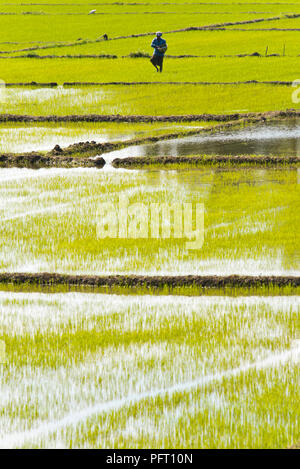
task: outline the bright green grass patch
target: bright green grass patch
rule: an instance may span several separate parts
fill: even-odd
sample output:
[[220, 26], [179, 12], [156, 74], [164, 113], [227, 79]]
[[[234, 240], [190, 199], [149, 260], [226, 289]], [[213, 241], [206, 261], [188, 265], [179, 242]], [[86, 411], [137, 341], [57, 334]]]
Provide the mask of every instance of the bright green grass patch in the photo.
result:
[[68, 294], [47, 295], [16, 293], [0, 293], [1, 337], [6, 346], [6, 365], [0, 365], [1, 386], [0, 447], [18, 448], [43, 447], [158, 448], [285, 448], [299, 437], [299, 409], [297, 405], [299, 350], [299, 298], [225, 298], [139, 297]]
[[[278, 8], [280, 12], [287, 8], [292, 11], [298, 5], [297, 1], [288, 1], [279, 3], [273, 2], [269, 2], [265, 0], [259, 0], [254, 3], [251, 1], [246, 1], [241, 4], [241, 1], [220, 0], [214, 3], [206, 1], [200, 3], [196, 0], [191, 0], [188, 2], [185, 0], [176, 0], [168, 5], [168, 2], [162, 4], [160, 0], [135, 0], [134, 2], [131, 0], [127, 0], [116, 6], [122, 8], [126, 8], [131, 5], [133, 8], [138, 7], [145, 7], [145, 4], [149, 5], [152, 9], [158, 5], [163, 8], [164, 6], [168, 9], [174, 7], [179, 7], [187, 5], [197, 6], [198, 9], [202, 8], [206, 10], [212, 8], [217, 10], [219, 8], [223, 10], [239, 9], [240, 8], [245, 11], [250, 11], [254, 9], [254, 5], [258, 5], [260, 10], [267, 7], [272, 11], [273, 8]], [[48, 0], [39, 0], [38, 4], [46, 8], [52, 6], [56, 11], [65, 6], [71, 8], [78, 8], [84, 6], [85, 9], [96, 4], [91, 1], [84, 4], [82, 0], [64, 0], [60, 2], [54, 0], [51, 4]], [[33, 6], [32, 0], [16, 0], [10, 4], [14, 5], [18, 10], [24, 6]], [[101, 5], [100, 11], [104, 8], [113, 8], [116, 4], [115, 0], [105, 1], [105, 5]], [[9, 5], [7, 2], [6, 6]]]
[[[37, 272], [53, 272], [83, 274], [169, 274], [228, 275], [233, 274], [250, 275], [296, 275], [299, 270], [299, 183], [297, 171], [256, 170], [216, 171], [209, 169], [181, 171], [154, 171], [56, 170], [3, 170], [0, 181], [2, 198], [1, 220], [0, 271]], [[192, 249], [188, 247], [186, 234], [181, 231], [181, 238], [175, 239], [172, 232], [164, 239], [161, 229], [158, 240], [154, 238], [151, 229], [151, 203], [165, 204], [182, 203], [204, 204], [204, 244]], [[103, 239], [99, 233], [99, 227], [104, 215], [99, 214], [103, 204], [111, 203], [109, 214], [118, 222], [119, 195], [128, 197], [129, 209], [135, 203], [143, 204], [143, 218], [147, 223], [148, 229], [134, 239], [132, 229], [135, 218], [127, 217], [128, 227], [127, 238], [117, 232]], [[197, 221], [197, 232], [202, 233], [201, 221]], [[119, 218], [120, 226], [125, 226], [123, 222]]]
[[1, 59], [1, 79], [8, 83], [29, 82], [57, 82], [61, 84], [66, 81], [70, 82], [116, 82], [120, 81], [131, 82], [147, 81], [154, 82], [160, 81], [165, 82], [207, 81], [212, 82], [230, 82], [256, 80], [261, 81], [273, 81], [279, 80], [294, 81], [297, 77], [296, 71], [300, 63], [300, 57], [281, 57], [257, 58], [202, 58], [170, 59], [165, 61], [165, 72], [158, 75], [148, 59], [101, 59], [97, 60], [93, 59], [46, 59], [42, 60], [32, 59]]
[[[210, 55], [222, 56], [226, 55], [249, 54], [256, 52], [264, 56], [268, 46], [268, 54], [276, 53], [282, 55], [285, 44], [285, 54], [289, 56], [294, 55], [296, 56], [300, 54], [298, 42], [299, 36], [299, 32], [267, 31], [243, 31], [221, 30], [219, 31], [192, 31], [184, 33], [177, 33], [169, 34], [165, 36], [169, 47], [167, 55], [197, 55], [201, 56]], [[56, 47], [32, 51], [41, 56], [50, 55], [111, 54], [121, 57], [137, 51], [150, 54], [153, 52], [150, 47], [151, 41], [151, 37], [139, 37], [113, 41], [81, 44], [70, 47], [61, 47], [60, 43]], [[21, 46], [13, 45], [0, 45], [0, 50], [17, 50], [12, 55], [24, 55], [31, 52], [21, 51], [17, 51], [20, 49], [35, 46], [29, 43]], [[42, 45], [36, 44], [37, 48]]]
[[106, 14], [127, 14], [144, 13], [195, 14], [206, 15], [204, 14], [229, 15], [228, 19], [233, 15], [239, 14], [243, 18], [244, 16], [249, 17], [249, 14], [267, 16], [273, 13], [280, 13], [284, 10], [288, 12], [292, 12], [299, 11], [300, 7], [294, 4], [283, 7], [282, 5], [272, 4], [263, 5], [258, 8], [253, 4], [246, 5], [229, 3], [224, 5], [217, 3], [181, 2], [158, 3], [144, 2], [140, 3], [127, 1], [129, 2], [114, 2], [112, 3], [106, 2], [101, 5], [86, 4], [82, 3], [78, 4], [73, 3], [69, 4], [66, 2], [60, 4], [56, 3], [49, 4], [49, 3], [28, 4], [28, 5], [6, 4], [0, 6], [0, 13], [14, 13], [19, 15], [28, 13], [55, 15], [87, 15], [91, 8], [95, 6], [96, 12], [96, 16]]
[[218, 114], [249, 111], [254, 112], [273, 110], [284, 110], [292, 108], [299, 109], [299, 104], [292, 103], [292, 93], [297, 90], [289, 86], [251, 85], [214, 85], [154, 85], [124, 86], [83, 87], [70, 88], [64, 87], [49, 89], [6, 88], [2, 91], [0, 113], [39, 115], [98, 114], [144, 115], [175, 115], [213, 113]]
[[[260, 15], [232, 13], [230, 16], [226, 14], [208, 14], [199, 15], [191, 13], [179, 14], [157, 14], [153, 13], [145, 14], [113, 15], [108, 13], [107, 15], [71, 15], [67, 16], [61, 15], [16, 15], [12, 16], [8, 15], [0, 15], [0, 22], [1, 26], [0, 35], [0, 42], [11, 41], [15, 42], [22, 41], [67, 41], [76, 40], [79, 38], [88, 39], [95, 39], [106, 33], [111, 37], [115, 37], [150, 32], [154, 32], [159, 29], [166, 31], [185, 28], [193, 26], [201, 26], [219, 23], [240, 21], [242, 16], [243, 21], [257, 17], [262, 17]], [[270, 18], [272, 14], [263, 15]]]

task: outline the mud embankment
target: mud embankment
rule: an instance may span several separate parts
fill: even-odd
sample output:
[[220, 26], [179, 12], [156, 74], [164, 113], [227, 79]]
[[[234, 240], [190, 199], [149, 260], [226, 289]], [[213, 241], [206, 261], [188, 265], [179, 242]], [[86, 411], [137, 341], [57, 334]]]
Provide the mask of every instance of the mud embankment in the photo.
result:
[[[132, 53], [119, 57], [117, 55], [103, 54], [86, 54], [50, 55], [45, 55], [31, 54], [29, 53], [25, 55], [11, 55], [7, 57], [0, 56], [0, 59], [6, 60], [7, 59], [72, 59], [125, 59], [129, 58], [134, 59], [150, 59], [152, 55], [141, 53]], [[245, 53], [225, 55], [194, 55], [190, 54], [174, 55], [164, 55], [168, 59], [175, 59], [198, 58], [235, 58], [258, 57], [281, 57], [281, 54], [275, 54], [263, 55], [257, 52], [251, 53]]]
[[284, 294], [296, 294], [300, 287], [300, 277], [250, 276], [241, 276], [237, 275], [227, 276], [162, 276], [120, 275], [98, 276], [53, 274], [49, 273], [1, 273], [0, 278], [0, 289], [16, 291], [43, 291], [47, 292], [64, 291], [75, 291], [100, 293], [148, 294], [152, 292], [167, 294], [194, 295], [221, 294], [235, 295], [239, 290], [245, 294], [265, 295]]
[[287, 287], [296, 288], [300, 287], [300, 277], [288, 276], [243, 276], [239, 275], [223, 276], [197, 276], [193, 275], [183, 276], [162, 276], [120, 275], [99, 276], [81, 275], [73, 275], [50, 273], [0, 273], [0, 284], [54, 286], [65, 285], [72, 286], [105, 287], [145, 287], [151, 289], [159, 288], [167, 286], [171, 288], [184, 287], [212, 288], [221, 289], [228, 287], [232, 288], [239, 287], [246, 288], [269, 287]]
[[[259, 31], [297, 31], [295, 32], [300, 31], [300, 28], [246, 28], [231, 28], [228, 30], [233, 31], [245, 31], [243, 32], [254, 31], [256, 32]], [[226, 29], [225, 27], [224, 30]]]
[[[223, 114], [200, 114], [178, 115], [162, 115], [158, 116], [150, 115], [120, 115], [116, 114], [104, 115], [95, 114], [77, 115], [68, 115], [64, 116], [54, 115], [37, 116], [29, 115], [7, 114], [0, 114], [0, 122], [16, 122], [32, 123], [55, 122], [96, 122], [103, 123], [107, 122], [134, 123], [176, 122], [210, 122], [208, 121], [222, 122], [237, 121], [243, 119], [268, 120], [266, 119], [300, 117], [300, 110], [289, 109], [284, 111], [254, 112]], [[204, 131], [207, 129], [201, 129]]]
[[[0, 167], [14, 167], [38, 169], [44, 167], [60, 167], [64, 168], [85, 167], [92, 167], [101, 168], [106, 164], [104, 159], [99, 155], [109, 152], [124, 148], [133, 145], [147, 142], [151, 139], [146, 140], [142, 139], [140, 140], [132, 140], [121, 142], [110, 143], [82, 142], [76, 143], [62, 149], [58, 144], [50, 152], [7, 153], [0, 154]], [[92, 158], [96, 156], [98, 158]]]
[[245, 81], [221, 82], [213, 82], [203, 81], [193, 82], [189, 81], [183, 82], [175, 81], [177, 82], [171, 82], [167, 81], [163, 82], [158, 81], [128, 82], [123, 82], [119, 81], [115, 82], [66, 82], [62, 85], [66, 87], [85, 86], [126, 86], [149, 85], [192, 85], [196, 86], [211, 85], [240, 85], [279, 85], [290, 86], [294, 83], [291, 81], [266, 81], [250, 80]]
[[[239, 86], [244, 85], [269, 85], [290, 86], [294, 83], [291, 81], [281, 81], [277, 80], [273, 81], [268, 81], [249, 80], [245, 81], [221, 82], [196, 81], [198, 82], [186, 81], [145, 81], [133, 82], [135, 81], [127, 82], [118, 81], [110, 82], [86, 82], [82, 81], [78, 82], [65, 82], [61, 85], [64, 87], [71, 87], [96, 86], [100, 87], [111, 86], [128, 86], [163, 85], [172, 85], [176, 86], [188, 85], [197, 86], [224, 85], [224, 86], [228, 85], [232, 86], [235, 85]], [[60, 86], [58, 83], [54, 82], [46, 83], [41, 83], [32, 81], [30, 82], [23, 82], [5, 83], [5, 87], [15, 87], [52, 88]]]
[[159, 116], [143, 115], [100, 115], [96, 114], [76, 115], [71, 115], [61, 116], [57, 115], [39, 116], [27, 115], [5, 114], [0, 114], [0, 122], [16, 122], [32, 123], [55, 122], [59, 123], [76, 122], [95, 122], [104, 123], [108, 122], [125, 123], [144, 123], [167, 122], [177, 122], [210, 121], [225, 122], [238, 119], [242, 117], [256, 117], [255, 113], [242, 115], [238, 113], [232, 114], [223, 114], [219, 115], [215, 114], [180, 115], [163, 115]]
[[190, 167], [213, 166], [222, 167], [235, 166], [242, 166], [251, 167], [255, 166], [280, 167], [284, 167], [288, 166], [290, 169], [300, 167], [300, 157], [256, 156], [248, 156], [244, 155], [234, 156], [224, 156], [214, 155], [212, 156], [172, 157], [173, 156], [159, 157], [130, 157], [122, 159], [118, 158], [112, 161], [112, 167], [117, 168], [136, 169], [155, 166], [169, 168], [181, 167], [185, 165]]
[[6, 154], [0, 155], [0, 168], [3, 167], [7, 168], [14, 167], [26, 168], [35, 169], [55, 167], [67, 168], [82, 167], [93, 167], [102, 168], [105, 164], [105, 160], [101, 157], [96, 160], [92, 160], [88, 158], [78, 158], [63, 156], [53, 156], [42, 155], [38, 153], [34, 153], [16, 154]]
[[9, 83], [5, 83], [5, 87], [20, 87], [47, 88], [52, 88], [60, 86], [55, 82], [38, 82], [32, 81], [30, 82], [19, 82]]
[[67, 55], [42, 55], [42, 56], [35, 54], [27, 54], [25, 55], [14, 55], [6, 57], [0, 56], [0, 59], [6, 60], [7, 59], [87, 59], [85, 58], [91, 59], [89, 58], [98, 59], [116, 59], [119, 57], [115, 55], [105, 54], [89, 54]]

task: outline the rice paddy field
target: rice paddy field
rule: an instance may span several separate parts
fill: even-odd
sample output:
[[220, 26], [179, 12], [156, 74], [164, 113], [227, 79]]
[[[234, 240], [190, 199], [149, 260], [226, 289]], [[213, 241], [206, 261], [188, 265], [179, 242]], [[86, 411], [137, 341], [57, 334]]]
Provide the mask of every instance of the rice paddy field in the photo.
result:
[[87, 140], [100, 142], [101, 143], [119, 141], [125, 141], [137, 138], [145, 138], [153, 136], [162, 136], [167, 135], [171, 132], [185, 132], [201, 130], [212, 126], [212, 122], [206, 122], [170, 123], [166, 122], [149, 124], [150, 123], [120, 123], [116, 124], [109, 122], [104, 124], [83, 122], [79, 124], [62, 122], [59, 126], [57, 123], [46, 122], [46, 123], [27, 126], [23, 123], [9, 124], [4, 124], [0, 126], [0, 151], [4, 153], [15, 153], [35, 151], [45, 151], [50, 150], [57, 144], [65, 147], [73, 143]]
[[[50, 88], [14, 87], [0, 88], [0, 108], [3, 113], [16, 114], [45, 115], [113, 114], [128, 115], [134, 114], [143, 115], [183, 115], [208, 113], [227, 114], [234, 112], [258, 112], [288, 109], [299, 106], [291, 101], [292, 93], [296, 93], [294, 98], [299, 99], [298, 87], [263, 85], [233, 85], [187, 85], [179, 84], [171, 85], [150, 83], [152, 84], [132, 86], [112, 85], [85, 87], [66, 87]], [[76, 66], [81, 66], [81, 60]], [[153, 79], [152, 75], [148, 78]]]
[[[0, 448], [19, 449], [59, 448], [134, 449], [284, 449], [300, 445], [300, 367], [300, 126], [299, 122], [300, 2], [238, 2], [221, 0], [215, 3], [177, 0], [163, 3], [153, 0], [93, 3], [78, 0], [0, 1]], [[152, 51], [150, 46], [157, 30], [163, 31], [168, 44], [163, 73], [157, 73], [149, 61]], [[126, 167], [126, 158], [134, 163]]]
[[[267, 275], [296, 274], [299, 263], [299, 211], [294, 211], [299, 201], [299, 186], [296, 171], [258, 170], [226, 171], [216, 172], [212, 170], [152, 171], [136, 171], [80, 169], [53, 170], [3, 169], [0, 184], [2, 197], [0, 211], [3, 222], [1, 229], [0, 269], [6, 272], [55, 272], [73, 274], [164, 274], [169, 275], [173, 273], [186, 275], [193, 274], [229, 275], [233, 272], [237, 274]], [[187, 238], [154, 239], [150, 231], [151, 213], [147, 225], [147, 232], [139, 239], [101, 238], [97, 230], [102, 207], [109, 203], [118, 208], [120, 194], [128, 200], [129, 207], [140, 202], [146, 210], [154, 203], [172, 205], [179, 201], [204, 205], [205, 233], [204, 246], [200, 249], [191, 250], [186, 247]]]
[[79, 294], [2, 293], [0, 297], [3, 335], [10, 351], [7, 356], [10, 366], [1, 368], [2, 396], [2, 424], [7, 430], [1, 435], [0, 444], [5, 447], [34, 448], [106, 447], [133, 448], [157, 447], [222, 448], [285, 447], [298, 436], [297, 430], [299, 422], [297, 412], [299, 341], [299, 297], [239, 298], [134, 297]]

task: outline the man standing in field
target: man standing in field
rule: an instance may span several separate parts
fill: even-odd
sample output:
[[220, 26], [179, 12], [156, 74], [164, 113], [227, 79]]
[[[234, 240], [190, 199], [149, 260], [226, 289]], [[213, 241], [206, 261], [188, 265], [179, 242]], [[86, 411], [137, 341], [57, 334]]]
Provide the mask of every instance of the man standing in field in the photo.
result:
[[156, 69], [158, 73], [158, 71], [162, 72], [163, 68], [163, 63], [164, 55], [167, 49], [167, 45], [166, 40], [162, 39], [162, 35], [161, 31], [156, 33], [156, 37], [152, 42], [151, 47], [154, 48], [154, 52], [152, 57], [150, 61]]

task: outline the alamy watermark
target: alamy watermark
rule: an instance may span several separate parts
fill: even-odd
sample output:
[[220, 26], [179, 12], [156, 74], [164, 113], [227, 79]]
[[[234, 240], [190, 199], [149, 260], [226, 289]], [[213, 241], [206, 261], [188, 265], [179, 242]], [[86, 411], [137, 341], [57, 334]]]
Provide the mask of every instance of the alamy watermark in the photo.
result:
[[6, 351], [5, 342], [2, 340], [0, 340], [0, 364], [5, 364], [6, 362]]
[[3, 105], [5, 105], [7, 101], [6, 87], [6, 83], [2, 80], [0, 78], [0, 106]]
[[292, 92], [292, 101], [295, 105], [296, 104], [300, 103], [300, 79], [297, 79], [293, 81], [292, 86], [293, 88], [297, 88]]
[[186, 203], [176, 202], [171, 204], [163, 203], [138, 203], [130, 204], [128, 197], [120, 194], [118, 203], [104, 203], [99, 207], [97, 215], [97, 237], [101, 239], [111, 238], [130, 239], [186, 239], [186, 248], [190, 250], [202, 249], [204, 241], [204, 203]]

